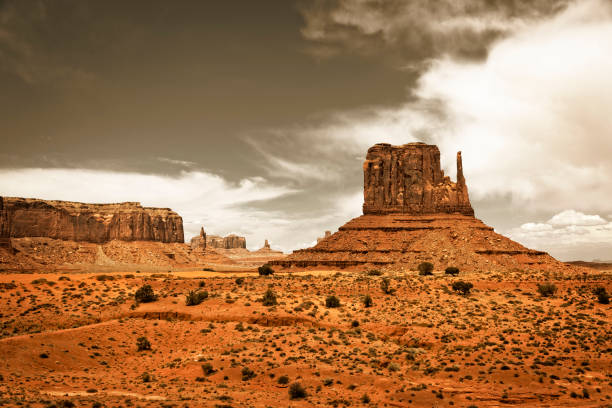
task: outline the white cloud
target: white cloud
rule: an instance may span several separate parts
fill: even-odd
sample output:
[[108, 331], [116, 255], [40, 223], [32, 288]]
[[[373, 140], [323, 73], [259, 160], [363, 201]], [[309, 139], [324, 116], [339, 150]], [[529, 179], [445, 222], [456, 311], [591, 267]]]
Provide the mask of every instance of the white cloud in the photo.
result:
[[527, 223], [509, 231], [509, 236], [529, 247], [549, 251], [554, 255], [562, 259], [576, 259], [581, 258], [587, 260], [597, 257], [602, 258], [609, 257], [612, 249], [612, 222], [608, 222], [598, 215], [588, 215], [572, 210], [565, 210], [555, 215], [545, 223]]
[[598, 215], [587, 215], [581, 212], [579, 212], [570, 209], [557, 214], [552, 217], [548, 222], [548, 224], [556, 226], [567, 226], [571, 225], [578, 226], [585, 226], [600, 225], [607, 224], [607, 221]]

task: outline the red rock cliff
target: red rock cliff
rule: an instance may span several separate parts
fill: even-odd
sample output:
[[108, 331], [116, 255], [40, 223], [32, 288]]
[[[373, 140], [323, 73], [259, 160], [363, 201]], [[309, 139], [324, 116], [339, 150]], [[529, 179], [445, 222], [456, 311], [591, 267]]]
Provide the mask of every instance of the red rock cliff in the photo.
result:
[[437, 146], [420, 143], [414, 143], [398, 146], [394, 146], [384, 143], [379, 143], [369, 149], [363, 166], [364, 172], [364, 197], [363, 214], [385, 214], [396, 213], [415, 214], [459, 213], [471, 216], [475, 215], [469, 200], [468, 192], [462, 168], [461, 153], [457, 153], [457, 182], [452, 182], [449, 177], [445, 177], [440, 165], [440, 153]]
[[10, 238], [33, 237], [47, 237], [56, 239], [100, 243], [112, 240], [137, 241], [184, 242], [184, 238], [182, 218], [175, 212], [167, 208], [154, 208], [142, 207], [139, 203], [131, 202], [112, 204], [90, 204], [62, 201], [48, 201], [36, 199], [5, 197], [0, 198], [0, 231]]

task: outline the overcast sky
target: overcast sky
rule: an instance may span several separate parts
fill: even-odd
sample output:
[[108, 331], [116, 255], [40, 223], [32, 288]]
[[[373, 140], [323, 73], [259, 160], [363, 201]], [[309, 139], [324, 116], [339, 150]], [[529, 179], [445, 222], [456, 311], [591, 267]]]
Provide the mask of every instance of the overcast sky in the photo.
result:
[[274, 248], [286, 251], [309, 246], [327, 229], [332, 231], [361, 213], [363, 176], [361, 167], [367, 148], [376, 142], [404, 143], [422, 141], [439, 145], [444, 169], [454, 178], [455, 151], [463, 151], [464, 170], [476, 216], [503, 233], [530, 247], [547, 251], [562, 260], [612, 258], [612, 0], [401, 0], [127, 1], [0, 0], [0, 195], [96, 202], [139, 201], [146, 206], [169, 207], [183, 215], [187, 240], [203, 225], [208, 233], [246, 235], [248, 248], [259, 249], [267, 237]]

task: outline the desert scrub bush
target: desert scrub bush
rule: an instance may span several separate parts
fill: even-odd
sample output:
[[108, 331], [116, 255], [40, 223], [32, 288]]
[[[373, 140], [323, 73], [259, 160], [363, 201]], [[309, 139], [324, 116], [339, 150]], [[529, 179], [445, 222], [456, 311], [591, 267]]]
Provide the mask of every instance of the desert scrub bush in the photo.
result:
[[144, 303], [151, 302], [155, 301], [157, 298], [151, 286], [147, 284], [145, 284], [136, 291], [134, 296], [136, 301], [140, 303]]
[[244, 277], [239, 277], [235, 279], [235, 283], [238, 285], [242, 285], [243, 284], [245, 280]]
[[453, 276], [457, 276], [459, 273], [459, 269], [456, 267], [450, 266], [445, 269], [445, 274]]
[[328, 308], [335, 308], [340, 307], [340, 302], [339, 298], [333, 295], [331, 295], [327, 297], [325, 301], [325, 306]]
[[373, 269], [375, 270], [371, 270], [367, 271], [367, 275], [370, 276], [381, 276], [382, 274], [383, 273], [379, 270]]
[[287, 375], [283, 375], [279, 377], [277, 381], [279, 385], [287, 385], [289, 382], [289, 377]]
[[268, 276], [273, 274], [274, 272], [270, 265], [266, 264], [264, 264], [258, 268], [258, 272], [260, 276]]
[[452, 283], [452, 289], [456, 292], [461, 294], [462, 295], [467, 295], [473, 287], [473, 284], [469, 282], [459, 281]]
[[551, 283], [544, 283], [542, 284], [538, 284], [537, 289], [538, 293], [542, 296], [545, 297], [552, 297], [557, 291], [557, 286]]
[[151, 344], [149, 340], [146, 337], [142, 336], [138, 338], [136, 343], [138, 352], [139, 351], [142, 351], [151, 350]]
[[305, 388], [298, 382], [296, 382], [291, 384], [288, 391], [290, 399], [292, 400], [305, 398], [307, 395]]
[[372, 297], [368, 294], [366, 294], [363, 298], [362, 300], [364, 307], [368, 308], [373, 306], [373, 302]]
[[598, 286], [593, 290], [593, 294], [598, 297], [597, 298], [598, 302], [601, 304], [609, 304], [610, 302], [610, 295], [609, 295], [604, 287]]
[[111, 281], [115, 280], [115, 277], [111, 275], [107, 275], [103, 274], [102, 275], [98, 275], [96, 276], [96, 280], [101, 281], [107, 281], [107, 280]]
[[383, 278], [380, 285], [383, 292], [384, 293], [390, 295], [394, 294], [395, 290], [395, 289], [390, 287], [390, 282], [389, 278]]
[[276, 295], [272, 289], [268, 288], [264, 295], [262, 299], [262, 304], [265, 306], [272, 306], [277, 305], [277, 299]]
[[207, 376], [211, 375], [216, 372], [211, 363], [205, 363], [201, 365], [202, 370], [204, 375]]
[[423, 262], [419, 264], [417, 268], [421, 276], [433, 275], [433, 272], [434, 266], [432, 263], [428, 262]]
[[243, 367], [243, 368], [241, 371], [242, 377], [242, 381], [248, 381], [255, 377], [256, 377], [256, 375], [254, 371], [247, 367]]
[[208, 292], [206, 291], [197, 291], [193, 290], [195, 291], [190, 291], [186, 296], [185, 304], [188, 306], [192, 306], [201, 304], [204, 300], [208, 298]]

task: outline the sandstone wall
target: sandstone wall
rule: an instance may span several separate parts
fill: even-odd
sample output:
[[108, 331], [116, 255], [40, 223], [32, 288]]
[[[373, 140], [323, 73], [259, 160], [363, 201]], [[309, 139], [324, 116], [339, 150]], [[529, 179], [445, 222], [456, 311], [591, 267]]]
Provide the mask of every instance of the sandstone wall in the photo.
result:
[[364, 174], [364, 195], [363, 214], [385, 214], [396, 213], [415, 214], [458, 213], [473, 216], [474, 212], [470, 203], [462, 167], [461, 153], [457, 153], [457, 183], [451, 181], [449, 177], [445, 177], [440, 165], [440, 153], [437, 146], [420, 143], [414, 143], [398, 146], [393, 146], [384, 142], [373, 146], [369, 149], [363, 166]]
[[4, 197], [1, 201], [3, 206], [0, 212], [0, 229], [10, 238], [35, 237], [47, 237], [56, 239], [100, 243], [104, 243], [112, 240], [135, 241], [184, 242], [184, 238], [182, 218], [172, 210], [165, 208], [154, 208], [142, 207], [139, 203], [131, 202], [112, 204], [90, 204], [62, 201], [49, 201], [25, 198]]

